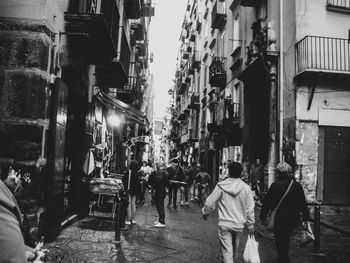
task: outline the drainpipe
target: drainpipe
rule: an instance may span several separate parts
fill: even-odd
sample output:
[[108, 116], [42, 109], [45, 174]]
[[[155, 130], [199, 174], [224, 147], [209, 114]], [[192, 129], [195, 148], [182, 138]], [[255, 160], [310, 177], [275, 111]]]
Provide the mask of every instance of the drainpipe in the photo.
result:
[[285, 0], [280, 0], [280, 49], [279, 53], [280, 57], [280, 68], [279, 72], [280, 88], [279, 101], [280, 99], [279, 108], [279, 157], [279, 161], [283, 161], [283, 137], [284, 107], [284, 91], [283, 93], [284, 87], [284, 35], [284, 20], [283, 11], [284, 7], [283, 2]]

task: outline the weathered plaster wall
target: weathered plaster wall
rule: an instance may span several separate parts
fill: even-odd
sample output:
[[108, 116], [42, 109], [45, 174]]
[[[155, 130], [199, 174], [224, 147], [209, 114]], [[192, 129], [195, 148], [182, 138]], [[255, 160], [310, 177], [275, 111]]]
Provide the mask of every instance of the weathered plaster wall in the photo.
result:
[[310, 110], [307, 110], [311, 90], [310, 86], [303, 85], [298, 88], [297, 95], [296, 114], [298, 120], [318, 121], [318, 113], [320, 108], [327, 109], [350, 110], [350, 93], [349, 84], [346, 82], [335, 78], [331, 80], [318, 80], [316, 83], [316, 87]]
[[318, 124], [315, 122], [310, 122], [296, 121], [296, 163], [297, 167], [296, 172], [296, 177], [300, 182], [303, 186], [307, 201], [310, 202], [315, 202], [316, 198], [317, 167], [318, 159]]
[[344, 14], [337, 12], [329, 11], [326, 9], [326, 5], [327, 1], [313, 0], [296, 0], [296, 15], [297, 25], [296, 38], [298, 42], [300, 40], [307, 35], [318, 36], [332, 37], [347, 38], [348, 32], [349, 18], [349, 14]]

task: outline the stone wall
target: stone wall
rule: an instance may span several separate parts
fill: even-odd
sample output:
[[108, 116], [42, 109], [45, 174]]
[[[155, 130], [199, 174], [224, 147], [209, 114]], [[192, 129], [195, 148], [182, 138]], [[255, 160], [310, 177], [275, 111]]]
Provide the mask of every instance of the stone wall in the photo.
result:
[[316, 194], [317, 174], [318, 152], [318, 122], [309, 122], [297, 121], [296, 126], [296, 163], [297, 167], [296, 172], [296, 178], [303, 186], [307, 201], [313, 203], [316, 201]]

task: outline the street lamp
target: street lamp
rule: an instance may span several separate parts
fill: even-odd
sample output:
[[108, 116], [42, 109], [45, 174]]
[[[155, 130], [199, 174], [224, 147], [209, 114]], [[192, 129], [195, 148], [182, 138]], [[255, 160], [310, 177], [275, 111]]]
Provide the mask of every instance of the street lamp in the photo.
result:
[[120, 126], [120, 125], [122, 122], [121, 116], [120, 116], [116, 114], [112, 114], [108, 116], [108, 121], [112, 126], [116, 127]]

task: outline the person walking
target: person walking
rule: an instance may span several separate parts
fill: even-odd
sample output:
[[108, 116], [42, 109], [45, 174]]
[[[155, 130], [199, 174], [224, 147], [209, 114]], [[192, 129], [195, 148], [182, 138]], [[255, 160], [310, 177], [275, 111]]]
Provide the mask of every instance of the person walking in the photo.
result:
[[147, 187], [149, 177], [152, 171], [152, 169], [148, 164], [146, 161], [142, 161], [142, 165], [140, 169], [140, 170], [139, 189], [137, 198], [140, 204], [144, 204], [145, 198], [145, 194]]
[[191, 168], [191, 176], [192, 176], [191, 180], [191, 184], [189, 190], [191, 196], [190, 200], [193, 201], [196, 199], [196, 194], [197, 188], [196, 177], [197, 175], [200, 171], [200, 165], [195, 162], [193, 162]]
[[203, 202], [207, 195], [208, 194], [211, 183], [211, 179], [209, 174], [204, 167], [201, 167], [201, 171], [197, 174], [196, 178], [196, 182], [198, 186], [198, 201], [200, 206], [204, 205], [203, 204]]
[[255, 199], [258, 200], [262, 198], [263, 191], [264, 175], [264, 166], [259, 158], [257, 158], [255, 163], [252, 168], [251, 181], [251, 187], [255, 194]]
[[178, 159], [174, 159], [170, 162], [172, 163], [171, 172], [169, 183], [170, 184], [169, 189], [169, 198], [168, 207], [170, 207], [172, 201], [173, 208], [176, 209], [177, 207], [177, 193], [180, 186], [184, 181], [185, 174], [183, 169], [180, 165]]
[[190, 186], [192, 183], [193, 178], [192, 174], [192, 170], [188, 167], [188, 163], [186, 162], [184, 162], [183, 171], [184, 169], [184, 182], [181, 186], [180, 184], [180, 191], [181, 195], [180, 200], [180, 204], [181, 206], [186, 205], [184, 206], [189, 206], [188, 200], [189, 196], [189, 190]]
[[[260, 217], [262, 223], [266, 224], [267, 217], [270, 211], [277, 207], [278, 203], [280, 203], [275, 215], [274, 226], [274, 230], [275, 244], [277, 252], [277, 263], [290, 263], [289, 252], [289, 243], [291, 235], [297, 226], [301, 224], [301, 217], [304, 222], [309, 221], [309, 213], [303, 189], [301, 184], [295, 181], [294, 177], [292, 174], [292, 168], [287, 162], [281, 162], [276, 167], [277, 181], [271, 184], [263, 201]], [[285, 194], [281, 204], [280, 201]]]
[[254, 235], [254, 225], [255, 221], [254, 214], [254, 207], [255, 205], [252, 193], [250, 187], [244, 182], [240, 178], [242, 171], [242, 165], [237, 162], [232, 162], [228, 164], [229, 177], [225, 180], [219, 182], [206, 200], [204, 207], [202, 208], [203, 218], [206, 219], [208, 214], [215, 211], [217, 202], [218, 204], [218, 216], [219, 238], [221, 246], [221, 252], [224, 263], [229, 263], [238, 262], [238, 250], [241, 236], [244, 229], [246, 227], [249, 235]]
[[125, 173], [122, 179], [123, 183], [125, 189], [127, 189], [128, 195], [127, 220], [126, 218], [125, 225], [137, 224], [136, 223], [136, 196], [138, 192], [139, 183], [140, 175], [138, 171], [139, 167], [139, 165], [137, 161], [133, 160], [130, 162], [129, 169]]
[[165, 226], [165, 219], [164, 200], [166, 196], [166, 186], [169, 184], [168, 173], [164, 167], [164, 163], [160, 163], [156, 165], [157, 171], [152, 173], [149, 180], [150, 184], [154, 190], [154, 200], [159, 217], [158, 221], [156, 221], [154, 227], [159, 228], [164, 228]]

